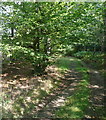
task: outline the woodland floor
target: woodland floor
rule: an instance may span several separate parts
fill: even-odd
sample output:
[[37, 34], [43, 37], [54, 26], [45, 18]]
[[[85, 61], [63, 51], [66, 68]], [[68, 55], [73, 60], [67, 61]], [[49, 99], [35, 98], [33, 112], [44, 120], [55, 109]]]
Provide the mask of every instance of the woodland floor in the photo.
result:
[[87, 113], [86, 117], [89, 116], [93, 118], [99, 119], [100, 118], [104, 115], [102, 114], [106, 114], [104, 112], [104, 101], [105, 103], [104, 98], [104, 78], [102, 77], [101, 76], [99, 72], [95, 70], [92, 69], [91, 68], [89, 73], [90, 75], [90, 83], [89, 87], [91, 91], [90, 99], [89, 101], [91, 104], [92, 105], [88, 108], [86, 113]]
[[[3, 104], [2, 102], [3, 108], [3, 117], [6, 118], [31, 118], [35, 117], [40, 118], [55, 118], [55, 113], [62, 105], [63, 107], [67, 98], [68, 97], [74, 94], [77, 88], [78, 83], [82, 78], [81, 79], [81, 74], [77, 71], [74, 69], [79, 65], [75, 62], [73, 57], [72, 61], [73, 60], [70, 64], [70, 70], [68, 70], [63, 74], [59, 72], [57, 67], [55, 65], [49, 66], [46, 70], [47, 74], [39, 76], [33, 76], [31, 75], [31, 71], [32, 67], [29, 65], [25, 63], [15, 63], [5, 66], [3, 66], [2, 81], [1, 79], [2, 84], [2, 88]], [[104, 92], [104, 81], [102, 77], [100, 76], [99, 72], [90, 68], [88, 73], [90, 77], [89, 83], [90, 83], [88, 87], [89, 87], [92, 92], [91, 93], [89, 100], [91, 106], [88, 106], [85, 112], [85, 117], [88, 118], [100, 118], [102, 117], [104, 112], [103, 110], [104, 100], [103, 102]]]

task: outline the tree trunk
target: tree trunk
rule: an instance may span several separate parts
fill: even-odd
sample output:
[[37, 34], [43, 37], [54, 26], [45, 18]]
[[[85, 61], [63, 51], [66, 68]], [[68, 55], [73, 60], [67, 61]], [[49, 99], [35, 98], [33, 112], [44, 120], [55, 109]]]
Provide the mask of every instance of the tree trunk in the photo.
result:
[[47, 45], [48, 47], [47, 41], [47, 37], [44, 44], [44, 53], [47, 54]]
[[37, 39], [36, 50], [38, 53], [40, 50], [40, 41], [38, 36]]
[[39, 37], [35, 37], [34, 40], [33, 45], [33, 49], [36, 53], [36, 51], [39, 52], [40, 50], [40, 48]]
[[14, 28], [11, 28], [11, 37], [14, 37]]

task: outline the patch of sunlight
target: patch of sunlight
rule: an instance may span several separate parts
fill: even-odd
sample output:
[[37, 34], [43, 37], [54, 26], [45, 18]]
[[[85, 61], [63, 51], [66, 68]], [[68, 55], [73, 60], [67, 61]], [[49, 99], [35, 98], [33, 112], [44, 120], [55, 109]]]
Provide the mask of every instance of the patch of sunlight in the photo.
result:
[[20, 111], [23, 116], [24, 110], [24, 108], [20, 108]]
[[52, 102], [55, 106], [55, 107], [64, 106], [65, 104], [65, 97], [61, 96], [60, 98], [59, 96], [57, 100], [56, 98], [56, 100]]
[[38, 90], [36, 89], [34, 89], [33, 93], [37, 95], [39, 94]]
[[27, 78], [21, 78], [18, 80], [27, 80]]
[[38, 81], [40, 82], [44, 82], [41, 77], [38, 77]]
[[53, 89], [53, 85], [51, 81], [52, 80], [47, 80], [44, 82], [44, 86], [41, 88], [47, 92], [49, 92], [52, 87]]
[[31, 97], [27, 97], [26, 100], [29, 102], [31, 102]]
[[36, 103], [40, 102], [39, 101], [39, 99], [36, 99]]
[[72, 61], [75, 61], [75, 58], [71, 58], [68, 60]]
[[80, 112], [81, 110], [77, 107], [73, 106], [69, 108], [74, 112]]
[[3, 104], [3, 110], [4, 108], [6, 112], [7, 111], [11, 109], [12, 109], [12, 100], [8, 100], [8, 99], [4, 101], [3, 100], [2, 106]]
[[25, 85], [27, 86], [20, 86], [21, 89], [26, 89], [30, 87], [31, 86]]
[[64, 67], [62, 67], [58, 69], [60, 70], [58, 71], [66, 71], [68, 69]]
[[88, 86], [90, 84], [85, 80], [81, 80], [79, 83], [79, 85], [84, 86]]
[[98, 71], [94, 71], [94, 73], [100, 73]]
[[99, 88], [99, 86], [97, 85], [93, 85], [93, 88]]
[[11, 81], [9, 82], [8, 83], [8, 84], [12, 84], [13, 85], [17, 84], [17, 81]]

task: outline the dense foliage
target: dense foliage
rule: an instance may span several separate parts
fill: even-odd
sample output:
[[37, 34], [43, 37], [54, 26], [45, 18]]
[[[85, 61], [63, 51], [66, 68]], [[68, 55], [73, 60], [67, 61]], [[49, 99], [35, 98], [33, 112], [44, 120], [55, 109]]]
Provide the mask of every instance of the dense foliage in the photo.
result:
[[[10, 62], [13, 60], [26, 60], [30, 62], [38, 72], [40, 71], [44, 71], [46, 66], [49, 64], [49, 57], [56, 53], [71, 56], [73, 55], [80, 58], [85, 55], [86, 50], [87, 51], [91, 51], [86, 53], [91, 53], [91, 57], [95, 52], [103, 52], [104, 48], [104, 31], [103, 26], [104, 24], [103, 19], [105, 19], [105, 17], [103, 17], [103, 7], [104, 9], [103, 3], [98, 3], [94, 2], [94, 3], [85, 2], [81, 3], [69, 2], [63, 3], [65, 2], [40, 2], [36, 3], [26, 2], [9, 2], [11, 3], [5, 2], [7, 3], [1, 3], [2, 5], [2, 14], [3, 28], [4, 32], [2, 37], [2, 41], [3, 57], [5, 56], [4, 60], [10, 57]], [[84, 52], [76, 53], [80, 51], [84, 51]]]
[[[101, 104], [102, 100], [104, 96], [103, 89], [103, 80], [102, 75], [106, 77], [106, 69], [104, 69], [105, 64], [104, 59], [106, 59], [106, 48], [105, 44], [106, 34], [106, 2], [102, 3], [103, 2], [24, 2], [16, 1], [14, 2], [0, 2], [0, 10], [2, 26], [0, 26], [0, 32], [2, 29], [2, 41], [0, 44], [0, 49], [2, 50], [2, 54], [3, 68], [2, 73], [0, 76], [4, 78], [1, 82], [3, 85], [2, 96], [0, 96], [0, 106], [2, 106], [3, 117], [6, 118], [42, 118], [46, 116], [46, 118], [59, 117], [60, 119], [75, 118], [81, 119], [86, 117], [89, 119], [96, 118], [98, 112], [100, 117], [104, 117], [104, 113], [103, 104]], [[64, 104], [62, 107], [62, 102]]]

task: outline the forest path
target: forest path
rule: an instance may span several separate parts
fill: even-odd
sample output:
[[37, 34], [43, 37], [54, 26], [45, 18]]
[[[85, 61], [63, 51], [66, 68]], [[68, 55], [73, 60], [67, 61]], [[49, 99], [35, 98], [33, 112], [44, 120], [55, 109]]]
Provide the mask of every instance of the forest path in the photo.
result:
[[73, 70], [70, 70], [69, 72], [65, 74], [65, 78], [63, 80], [62, 84], [54, 91], [44, 99], [43, 99], [39, 105], [38, 110], [39, 108], [39, 110], [36, 115], [38, 116], [36, 117], [43, 118], [41, 117], [46, 118], [53, 118], [55, 117], [55, 113], [60, 107], [64, 105], [65, 102], [69, 96], [73, 95], [74, 91], [75, 91], [79, 80], [80, 80], [78, 76], [78, 73]]
[[97, 117], [96, 118], [98, 119], [104, 116], [105, 115], [104, 111], [105, 113], [104, 108], [104, 101], [105, 103], [104, 98], [104, 79], [97, 70], [91, 69], [90, 69], [89, 73], [90, 79], [89, 84], [90, 82], [89, 87], [91, 91], [90, 99], [89, 101], [91, 105], [91, 107], [90, 105], [86, 112], [88, 114], [85, 116], [89, 117], [89, 116], [93, 118]]
[[42, 100], [41, 101], [38, 107], [38, 111], [36, 115], [37, 115], [38, 118], [55, 118], [55, 112], [62, 106], [63, 106], [68, 97], [74, 94], [75, 91], [78, 83], [81, 79], [81, 75], [74, 69], [77, 67], [77, 63], [74, 62], [74, 58], [72, 58], [72, 63], [70, 65], [70, 71], [69, 69], [66, 73], [65, 71], [64, 77], [61, 82], [61, 85], [57, 86], [59, 87], [44, 99]]
[[[98, 118], [102, 116], [104, 112], [103, 110], [103, 106], [104, 88], [103, 89], [104, 84], [103, 79], [99, 73], [99, 72], [93, 69], [86, 64], [80, 60], [72, 57], [64, 57], [62, 63], [63, 67], [67, 64], [68, 68], [69, 69], [65, 71], [64, 75], [59, 74], [53, 66], [47, 70], [51, 70], [52, 71], [47, 71], [48, 74], [44, 76], [40, 77], [36, 76], [36, 77], [29, 76], [31, 71], [30, 69], [31, 69], [28, 65], [24, 66], [23, 66], [19, 64], [14, 64], [7, 67], [6, 68], [4, 67], [4, 74], [3, 80], [2, 82], [4, 87], [3, 88], [4, 93], [10, 95], [10, 97], [8, 96], [4, 99], [9, 101], [9, 104], [5, 104], [7, 105], [5, 108], [7, 108], [5, 113], [4, 116], [8, 116], [10, 114], [13, 118], [15, 114], [18, 119], [17, 115], [18, 116], [27, 117], [48, 118], [56, 118], [56, 114], [55, 114], [59, 109], [60, 111], [61, 106], [64, 106], [67, 99], [67, 97], [71, 96], [76, 95], [76, 90], [79, 95], [78, 87], [79, 83], [82, 79], [82, 75], [78, 70], [79, 67], [81, 71], [85, 69], [83, 68], [88, 68], [89, 71], [86, 73], [89, 77], [89, 86], [88, 86], [91, 91], [91, 94], [89, 99], [90, 105], [87, 105], [86, 110], [81, 110], [84, 111], [84, 116], [87, 118]], [[55, 84], [55, 81], [59, 83], [56, 88], [52, 90], [50, 94], [44, 95], [40, 95], [41, 88], [44, 88], [44, 84], [46, 87], [43, 91], [44, 94], [46, 90], [46, 88], [49, 89], [49, 85]], [[10, 109], [9, 110], [11, 114], [8, 112], [8, 105], [13, 106], [14, 105], [19, 105], [18, 109], [21, 111], [15, 111], [15, 112]], [[76, 97], [80, 100], [74, 102], [75, 105], [72, 107], [77, 107], [75, 106], [77, 102], [79, 102], [83, 98], [85, 97], [86, 91], [85, 94], [80, 97]], [[39, 103], [36, 102], [36, 98], [37, 100], [39, 96]], [[28, 73], [28, 77], [22, 76]], [[38, 94], [33, 90], [38, 90]], [[83, 100], [80, 105], [84, 105]], [[17, 110], [17, 106], [16, 108], [15, 106], [13, 110]], [[51, 80], [51, 84], [47, 82]], [[64, 59], [68, 61], [69, 62], [68, 64]], [[83, 94], [83, 91], [81, 91], [80, 94]], [[84, 90], [83, 86], [81, 90]], [[22, 108], [23, 112], [22, 114], [21, 108]], [[73, 114], [77, 112], [75, 110], [75, 112]], [[19, 67], [21, 66], [22, 68]], [[24, 71], [27, 70], [29, 71]]]
[[[78, 66], [79, 63], [74, 61], [76, 61], [76, 59], [72, 58], [72, 62], [70, 64], [70, 69], [69, 71], [65, 73], [65, 78], [64, 78], [62, 83], [56, 91], [55, 91], [50, 95], [46, 97], [46, 98], [42, 100], [38, 111], [37, 113], [37, 117], [42, 118], [55, 118], [55, 112], [62, 106], [64, 106], [64, 104], [67, 99], [67, 97], [72, 96], [74, 94], [79, 81], [81, 80], [81, 74], [75, 70]], [[97, 119], [102, 117], [104, 112], [103, 109], [103, 105], [104, 87], [103, 89], [104, 84], [103, 79], [99, 73], [99, 72], [90, 68], [88, 68], [89, 70], [89, 86], [91, 93], [89, 100], [90, 105], [87, 108], [85, 112], [85, 117], [88, 118], [95, 118]], [[82, 66], [84, 66], [89, 67], [83, 62], [82, 61]]]

